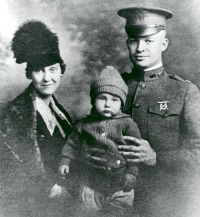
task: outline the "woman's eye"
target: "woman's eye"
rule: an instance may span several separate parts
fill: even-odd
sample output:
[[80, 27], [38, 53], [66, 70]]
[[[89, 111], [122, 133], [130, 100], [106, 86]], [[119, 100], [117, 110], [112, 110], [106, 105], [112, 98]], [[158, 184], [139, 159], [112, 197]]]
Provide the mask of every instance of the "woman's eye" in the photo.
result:
[[50, 68], [51, 73], [52, 72], [54, 72], [58, 69], [56, 68]]
[[43, 71], [42, 70], [38, 70], [33, 72], [36, 74], [38, 74], [42, 72], [43, 74]]

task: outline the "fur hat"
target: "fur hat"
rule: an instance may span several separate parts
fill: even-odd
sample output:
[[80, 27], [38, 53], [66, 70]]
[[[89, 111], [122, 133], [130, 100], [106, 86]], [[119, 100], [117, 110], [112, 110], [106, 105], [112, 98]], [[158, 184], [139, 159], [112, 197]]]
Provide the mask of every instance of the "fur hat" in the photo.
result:
[[15, 33], [13, 38], [11, 42], [11, 48], [14, 53], [14, 57], [16, 58], [16, 63], [22, 63], [27, 62], [27, 66], [26, 71], [38, 70], [47, 66], [52, 65], [56, 63], [60, 63], [62, 72], [63, 74], [65, 70], [65, 65], [60, 55], [59, 48], [59, 40], [56, 34], [51, 31], [43, 22], [34, 20], [23, 23]]
[[92, 105], [93, 103], [95, 98], [101, 93], [107, 93], [112, 94], [118, 96], [121, 100], [123, 105], [125, 104], [128, 88], [118, 71], [113, 67], [112, 66], [108, 66], [103, 70], [101, 71], [99, 76], [96, 81], [91, 84], [90, 89], [90, 94]]

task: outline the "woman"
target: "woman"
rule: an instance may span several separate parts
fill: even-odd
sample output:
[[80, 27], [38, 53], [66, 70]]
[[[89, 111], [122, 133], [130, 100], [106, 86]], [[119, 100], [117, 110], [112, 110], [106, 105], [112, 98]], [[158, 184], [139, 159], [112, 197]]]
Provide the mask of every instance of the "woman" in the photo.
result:
[[4, 108], [2, 114], [1, 121], [1, 185], [3, 198], [2, 202], [5, 212], [9, 216], [56, 216], [54, 212], [58, 206], [52, 206], [52, 202], [48, 198], [51, 188], [53, 192], [58, 188], [59, 182], [57, 174], [59, 157], [65, 140], [69, 135], [71, 131], [71, 121], [69, 115], [57, 101], [53, 94], [59, 86], [61, 78], [65, 70], [65, 65], [60, 55], [58, 37], [42, 22], [33, 20], [25, 23], [15, 32], [11, 45], [12, 50], [17, 63], [27, 63], [26, 72], [27, 78], [32, 80], [28, 88]]

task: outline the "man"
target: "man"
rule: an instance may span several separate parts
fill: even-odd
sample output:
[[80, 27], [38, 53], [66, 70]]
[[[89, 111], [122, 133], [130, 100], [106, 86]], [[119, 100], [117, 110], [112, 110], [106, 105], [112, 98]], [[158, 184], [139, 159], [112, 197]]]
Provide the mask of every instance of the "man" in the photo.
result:
[[[129, 88], [126, 104], [124, 110], [131, 115], [133, 119], [138, 125], [143, 140], [141, 140], [131, 137], [123, 137], [129, 145], [121, 147], [120, 151], [127, 159], [130, 162], [139, 164], [139, 175], [136, 189], [135, 212], [142, 217], [180, 217], [199, 216], [200, 210], [200, 122], [200, 93], [196, 86], [190, 82], [186, 81], [175, 75], [166, 73], [162, 64], [162, 53], [167, 49], [169, 41], [166, 37], [166, 20], [173, 16], [171, 12], [163, 9], [151, 8], [142, 8], [134, 7], [123, 9], [118, 11], [118, 15], [124, 17], [126, 21], [125, 29], [128, 36], [127, 45], [129, 51], [130, 59], [134, 66], [132, 73], [126, 73], [122, 76]], [[92, 149], [87, 152], [87, 158], [90, 164], [99, 161], [103, 167], [105, 159], [100, 159], [96, 157], [97, 149]]]
[[125, 147], [121, 147], [121, 153], [126, 156], [129, 162], [139, 163], [140, 167], [140, 180], [138, 183], [138, 190], [135, 205], [142, 217], [151, 216], [159, 217], [180, 216], [199, 216], [200, 197], [198, 197], [200, 186], [199, 177], [200, 165], [200, 94], [196, 86], [190, 82], [186, 81], [175, 75], [167, 74], [162, 64], [162, 52], [166, 50], [169, 42], [166, 36], [166, 20], [173, 16], [171, 12], [163, 9], [151, 8], [141, 8], [135, 7], [123, 9], [118, 11], [118, 15], [126, 19], [126, 24], [125, 29], [128, 36], [127, 43], [130, 59], [134, 66], [131, 74], [126, 73], [122, 75], [129, 88], [129, 91], [124, 111], [132, 115], [133, 120], [137, 123], [142, 137], [142, 141], [132, 137], [126, 137], [125, 139], [130, 145]]

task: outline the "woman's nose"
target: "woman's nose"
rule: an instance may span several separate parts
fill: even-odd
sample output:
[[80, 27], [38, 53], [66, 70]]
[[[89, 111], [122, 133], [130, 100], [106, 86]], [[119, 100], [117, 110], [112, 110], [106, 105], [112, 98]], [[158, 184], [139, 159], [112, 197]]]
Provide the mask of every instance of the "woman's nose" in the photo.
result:
[[44, 74], [44, 81], [49, 81], [51, 79], [50, 72], [49, 71], [45, 69]]

